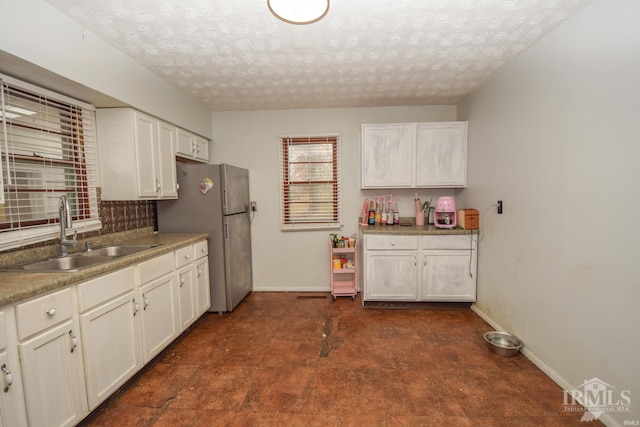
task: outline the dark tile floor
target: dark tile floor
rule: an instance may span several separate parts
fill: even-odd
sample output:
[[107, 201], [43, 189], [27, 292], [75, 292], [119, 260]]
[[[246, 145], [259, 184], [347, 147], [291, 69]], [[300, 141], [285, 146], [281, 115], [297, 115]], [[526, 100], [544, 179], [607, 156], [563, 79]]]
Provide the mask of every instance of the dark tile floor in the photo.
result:
[[521, 354], [512, 358], [499, 357], [487, 350], [481, 334], [491, 328], [470, 309], [444, 310], [405, 310], [363, 309], [359, 299], [341, 298], [334, 302], [328, 294], [278, 293], [253, 293], [230, 315], [207, 314], [145, 369], [136, 379], [84, 421], [85, 426], [453, 426], [585, 426], [580, 420], [582, 413], [563, 411], [563, 391]]

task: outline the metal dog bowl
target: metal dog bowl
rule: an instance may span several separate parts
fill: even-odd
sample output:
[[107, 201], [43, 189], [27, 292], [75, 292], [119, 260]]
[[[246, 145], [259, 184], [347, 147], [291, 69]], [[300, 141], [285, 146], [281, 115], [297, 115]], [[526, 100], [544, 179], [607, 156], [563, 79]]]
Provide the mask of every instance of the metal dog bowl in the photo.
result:
[[522, 341], [517, 337], [506, 332], [492, 331], [484, 333], [484, 338], [490, 350], [495, 353], [501, 356], [510, 357], [514, 356], [518, 354], [523, 345]]

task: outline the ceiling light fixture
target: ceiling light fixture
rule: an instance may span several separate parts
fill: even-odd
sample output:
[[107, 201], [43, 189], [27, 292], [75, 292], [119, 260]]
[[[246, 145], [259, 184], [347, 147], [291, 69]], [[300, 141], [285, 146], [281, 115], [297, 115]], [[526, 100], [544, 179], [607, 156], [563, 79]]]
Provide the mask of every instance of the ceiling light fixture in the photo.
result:
[[328, 12], [329, 8], [329, 0], [267, 0], [269, 9], [275, 16], [285, 22], [293, 24], [310, 24], [318, 21], [324, 17]]

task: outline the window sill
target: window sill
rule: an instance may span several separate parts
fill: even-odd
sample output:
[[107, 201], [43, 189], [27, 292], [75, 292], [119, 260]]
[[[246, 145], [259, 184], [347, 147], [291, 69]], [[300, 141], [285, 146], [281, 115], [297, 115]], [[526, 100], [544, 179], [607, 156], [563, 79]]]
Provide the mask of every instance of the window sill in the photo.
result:
[[[59, 238], [60, 230], [59, 225], [55, 224], [39, 227], [34, 227], [29, 229], [0, 233], [0, 251], [18, 248], [33, 244], [51, 240], [55, 240]], [[102, 226], [101, 221], [97, 219], [91, 219], [82, 221], [75, 221], [72, 230], [82, 233], [93, 231], [100, 230]]]
[[281, 231], [310, 231], [333, 230], [338, 230], [342, 229], [342, 224], [330, 224], [324, 223], [326, 224], [293, 224], [281, 225]]

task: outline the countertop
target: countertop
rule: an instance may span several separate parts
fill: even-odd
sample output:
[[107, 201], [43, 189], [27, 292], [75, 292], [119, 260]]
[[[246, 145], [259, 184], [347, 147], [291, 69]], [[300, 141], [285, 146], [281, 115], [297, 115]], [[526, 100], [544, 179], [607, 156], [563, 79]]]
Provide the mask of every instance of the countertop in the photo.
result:
[[467, 230], [460, 228], [454, 228], [450, 229], [438, 228], [433, 225], [427, 225], [419, 226], [414, 224], [409, 226], [395, 225], [390, 225], [364, 226], [360, 225], [360, 232], [363, 234], [384, 234], [407, 235], [463, 235], [472, 233], [477, 234], [478, 230]]
[[72, 284], [81, 282], [146, 260], [167, 253], [184, 246], [206, 239], [208, 235], [203, 233], [191, 233], [187, 234], [177, 233], [169, 233], [167, 234], [149, 234], [117, 242], [119, 244], [146, 244], [159, 246], [126, 256], [98, 265], [72, 272], [52, 272], [42, 273], [0, 271], [0, 306], [16, 302]]

